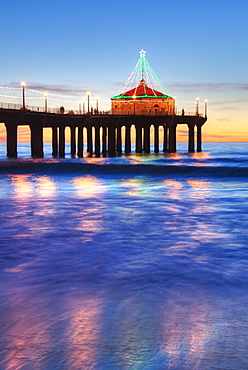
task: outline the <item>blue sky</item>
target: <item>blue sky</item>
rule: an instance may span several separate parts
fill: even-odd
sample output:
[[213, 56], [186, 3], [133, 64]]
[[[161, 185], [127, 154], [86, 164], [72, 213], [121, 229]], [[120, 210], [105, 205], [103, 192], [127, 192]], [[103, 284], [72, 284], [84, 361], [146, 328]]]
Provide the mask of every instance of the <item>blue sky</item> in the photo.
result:
[[117, 2], [112, 0], [104, 1], [41, 1], [6, 1], [1, 5], [0, 24], [1, 35], [0, 86], [19, 86], [20, 81], [25, 80], [28, 85], [44, 91], [54, 90], [60, 93], [82, 95], [88, 90], [102, 99], [103, 110], [109, 106], [108, 99], [116, 94], [131, 72], [139, 58], [139, 52], [142, 48], [147, 51], [146, 58], [172, 96], [176, 96], [179, 101], [194, 101], [196, 97], [209, 100], [209, 114], [212, 110], [211, 130], [218, 123], [222, 132], [228, 125], [224, 126], [223, 119], [230, 123], [239, 116], [240, 133], [247, 134], [243, 120], [246, 119], [248, 94], [247, 62], [248, 58], [248, 10], [247, 1], [241, 0], [236, 3], [232, 1], [212, 0], [206, 2], [177, 0], [170, 2], [160, 0], [146, 1], [133, 1]]

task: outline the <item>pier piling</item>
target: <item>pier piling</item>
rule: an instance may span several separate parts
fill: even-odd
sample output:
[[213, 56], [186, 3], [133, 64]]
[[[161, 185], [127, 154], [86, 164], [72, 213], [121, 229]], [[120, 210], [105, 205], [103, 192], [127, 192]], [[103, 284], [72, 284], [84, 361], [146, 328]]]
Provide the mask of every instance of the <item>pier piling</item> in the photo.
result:
[[[208, 118], [197, 115], [193, 116], [181, 115], [95, 115], [82, 115], [50, 114], [52, 113], [22, 111], [11, 109], [0, 109], [0, 121], [5, 123], [7, 143], [7, 156], [13, 158], [18, 156], [17, 149], [17, 131], [19, 126], [25, 125], [29, 125], [31, 133], [31, 155], [36, 158], [43, 158], [43, 128], [50, 127], [52, 130], [52, 153], [53, 157], [65, 158], [65, 128], [70, 127], [70, 151], [72, 157], [78, 156], [80, 159], [84, 154], [84, 127], [86, 130], [86, 139], [88, 155], [103, 156], [107, 155], [112, 156], [122, 153], [122, 141], [124, 138], [125, 146], [125, 154], [131, 153], [131, 141], [135, 138], [135, 149], [136, 153], [150, 153], [151, 149], [151, 139], [154, 143], [154, 152], [159, 154], [160, 132], [161, 127], [163, 131], [163, 153], [169, 152], [172, 153], [176, 152], [176, 136], [177, 126], [183, 124], [188, 127], [188, 152], [195, 152], [195, 130], [197, 130], [196, 138], [197, 150], [199, 153], [202, 149], [202, 127]], [[125, 128], [125, 137], [122, 136], [123, 128]], [[151, 138], [151, 132], [153, 129], [154, 134]], [[76, 143], [76, 131], [78, 136]]]

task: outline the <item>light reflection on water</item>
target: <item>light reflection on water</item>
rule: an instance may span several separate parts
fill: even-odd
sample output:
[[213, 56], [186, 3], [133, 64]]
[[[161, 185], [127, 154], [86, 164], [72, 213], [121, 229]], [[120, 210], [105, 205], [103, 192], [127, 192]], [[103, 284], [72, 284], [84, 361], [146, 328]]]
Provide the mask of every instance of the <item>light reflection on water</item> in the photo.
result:
[[202, 356], [204, 356], [205, 349], [205, 345], [209, 343], [213, 338], [213, 334], [211, 325], [209, 325], [209, 312], [211, 308], [207, 300], [200, 300], [195, 297], [189, 297], [187, 304], [186, 313], [185, 310], [184, 302], [179, 298], [169, 310], [166, 310], [167, 315], [164, 319], [163, 336], [164, 340], [161, 345], [160, 350], [167, 354], [168, 362], [167, 368], [170, 369], [180, 368], [181, 362], [181, 358], [184, 357], [187, 351], [187, 356], [186, 363], [188, 368], [196, 369], [201, 368]]
[[98, 350], [101, 345], [100, 322], [102, 313], [103, 301], [96, 297], [89, 298], [85, 297], [84, 299], [75, 297], [73, 301], [69, 305], [70, 319], [66, 335], [68, 338], [68, 347], [67, 351], [68, 365], [67, 363], [68, 368], [95, 368], [98, 356]]
[[247, 348], [245, 337], [248, 325], [247, 306], [247, 224], [247, 187], [239, 186], [234, 200], [232, 195], [233, 183], [216, 182], [204, 179], [154, 179], [143, 176], [104, 177], [84, 175], [75, 176], [29, 175], [10, 175], [0, 182], [9, 196], [1, 199], [1, 271], [0, 312], [2, 319], [0, 342], [2, 349], [0, 368], [7, 369], [105, 369], [111, 368], [130, 369], [246, 369], [248, 365]]
[[73, 179], [72, 181], [77, 191], [77, 195], [80, 197], [86, 198], [90, 198], [94, 196], [99, 197], [102, 192], [104, 192], [104, 188], [102, 185], [102, 181], [95, 177], [94, 176], [86, 175], [87, 176], [78, 177]]
[[39, 196], [43, 198], [47, 198], [54, 197], [56, 194], [56, 186], [53, 180], [47, 176], [41, 176], [37, 178], [37, 183], [38, 187], [37, 191]]

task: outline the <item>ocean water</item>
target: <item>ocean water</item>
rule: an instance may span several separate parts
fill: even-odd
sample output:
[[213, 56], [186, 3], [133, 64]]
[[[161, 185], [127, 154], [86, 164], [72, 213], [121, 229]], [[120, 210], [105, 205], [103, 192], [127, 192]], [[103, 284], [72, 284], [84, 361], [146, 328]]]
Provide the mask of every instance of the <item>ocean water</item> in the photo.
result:
[[0, 215], [1, 221], [0, 244], [0, 369], [27, 370], [76, 369], [173, 369], [199, 370], [212, 369], [248, 370], [248, 143], [204, 144], [202, 153], [190, 154], [186, 152], [186, 144], [179, 144], [177, 154], [130, 155], [112, 158], [95, 158], [71, 159], [68, 154], [65, 159], [51, 159], [49, 144], [45, 148], [45, 159], [31, 159], [29, 145], [19, 145], [19, 160], [5, 159], [5, 145], [0, 146]]

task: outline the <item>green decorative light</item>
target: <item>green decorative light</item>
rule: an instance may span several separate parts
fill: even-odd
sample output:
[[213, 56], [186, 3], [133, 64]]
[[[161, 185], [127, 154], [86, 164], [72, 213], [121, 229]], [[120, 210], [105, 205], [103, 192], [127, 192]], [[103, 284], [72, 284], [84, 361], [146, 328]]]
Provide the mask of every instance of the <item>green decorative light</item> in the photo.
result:
[[[174, 99], [170, 96], [166, 95], [159, 96], [151, 95], [138, 95], [140, 96], [136, 96], [136, 98], [137, 100], [141, 98], [158, 99], [158, 98], [165, 99]], [[112, 97], [111, 100], [119, 99], [123, 99], [132, 100], [133, 96], [122, 95], [119, 95]]]
[[[147, 95], [143, 95], [138, 97], [149, 97], [154, 98], [158, 97], [165, 98], [171, 98], [169, 93], [159, 79], [149, 64], [145, 56], [146, 52], [142, 49], [140, 52], [140, 56], [139, 60], [127, 81], [124, 85], [119, 92], [117, 96], [116, 96], [111, 99], [129, 98], [130, 100], [130, 96], [122, 96], [124, 93], [136, 88], [140, 85], [141, 81], [145, 82], [146, 86], [153, 90], [153, 96]], [[162, 93], [164, 96], [156, 96], [156, 91]], [[136, 95], [136, 91], [131, 95]]]

